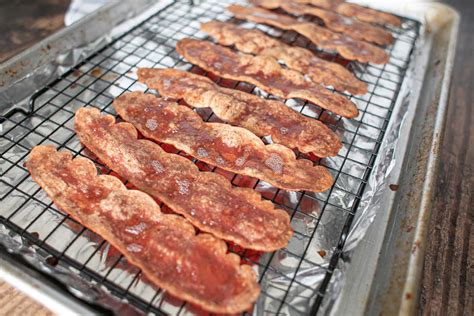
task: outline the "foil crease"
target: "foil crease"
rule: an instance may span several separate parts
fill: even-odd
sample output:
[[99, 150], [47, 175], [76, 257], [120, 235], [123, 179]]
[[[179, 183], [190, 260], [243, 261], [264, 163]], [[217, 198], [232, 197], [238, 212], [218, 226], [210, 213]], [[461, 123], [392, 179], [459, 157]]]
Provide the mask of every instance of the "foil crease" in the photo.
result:
[[[354, 198], [349, 193], [361, 184], [355, 179], [366, 171], [356, 164], [351, 165], [339, 156], [322, 160], [324, 164], [335, 170], [343, 169], [354, 178], [340, 174], [332, 191], [320, 194], [281, 191], [261, 181], [255, 187], [264, 197], [275, 198], [286, 210], [299, 209], [292, 217], [292, 227], [297, 232], [285, 249], [258, 257], [259, 264], [254, 264], [264, 295], [260, 296], [252, 311], [252, 315], [305, 315], [309, 313], [318, 288], [326, 275], [331, 257], [337, 247], [342, 230], [347, 221]], [[201, 312], [166, 294], [153, 286], [114, 249], [99, 236], [87, 230], [58, 210], [24, 171], [4, 174], [12, 163], [0, 160], [1, 180], [11, 184], [22, 179], [22, 191], [35, 195], [35, 199], [13, 212], [16, 207], [28, 199], [24, 193], [14, 190], [5, 197], [1, 204], [0, 215], [37, 234], [40, 240], [46, 238], [48, 245], [79, 262], [86, 262], [85, 267], [95, 272], [169, 314], [193, 315]], [[58, 93], [50, 89], [36, 100], [36, 105], [44, 110], [43, 115], [50, 115], [48, 104], [53, 103], [57, 108], [67, 104], [71, 112], [92, 100], [95, 106], [114, 114], [109, 102], [126, 90], [146, 90], [145, 86], [136, 82], [135, 67], [149, 67], [153, 65], [145, 58], [138, 62], [125, 59], [119, 46], [129, 43], [137, 46], [148, 45], [161, 60], [159, 67], [176, 67], [187, 70], [190, 66], [168, 47], [161, 45], [167, 37], [173, 43], [180, 38], [176, 32], [168, 32], [170, 24], [159, 17], [166, 16], [168, 8], [143, 26], [148, 28], [143, 33], [127, 36], [81, 66], [65, 78], [76, 83], [78, 87], [64, 86], [61, 80], [54, 89], [65, 89], [52, 100], [48, 100]], [[350, 257], [377, 214], [380, 194], [387, 186], [386, 180], [396, 159], [397, 140], [405, 118], [407, 94], [400, 110], [391, 120], [391, 129], [387, 131], [357, 211], [357, 216], [348, 235], [342, 258], [332, 276], [320, 313], [329, 314], [339, 291], [344, 285], [344, 267], [350, 263]], [[0, 225], [0, 242], [12, 252], [22, 254], [30, 264], [60, 280], [76, 296], [121, 312], [123, 307], [105, 287], [86, 280], [80, 272], [70, 267], [59, 265], [53, 268], [45, 262], [48, 254]], [[347, 132], [339, 132], [345, 144], [341, 154], [358, 161], [369, 161], [374, 142], [380, 135], [378, 130], [365, 129], [362, 138], [353, 133], [365, 128], [361, 123], [369, 120], [372, 125], [379, 124], [387, 114], [380, 108], [379, 116], [364, 117], [354, 120], [342, 119], [339, 123]], [[43, 82], [63, 74], [91, 54], [111, 43], [114, 37], [107, 33], [104, 37], [58, 56], [54, 67], [32, 70], [29, 82]], [[180, 10], [186, 14], [198, 14], [194, 21], [205, 22], [217, 17], [223, 21], [231, 18], [224, 8], [230, 3], [246, 3], [242, 1], [210, 1], [197, 1], [193, 7], [186, 1], [179, 2]], [[23, 148], [30, 148], [37, 144], [36, 139], [25, 138], [21, 147], [10, 149], [7, 153], [9, 161], [24, 161], [28, 152]], [[363, 78], [367, 76], [392, 76], [401, 75], [401, 69], [392, 69], [390, 75], [377, 68], [358, 68], [355, 64], [355, 72]], [[22, 138], [21, 131], [8, 131], [9, 121], [2, 123], [0, 150], [9, 142]], [[66, 149], [78, 150], [82, 147], [69, 129], [68, 135], [59, 135], [55, 142], [65, 142]], [[287, 105], [296, 110], [304, 109], [303, 114], [317, 116], [318, 110], [313, 107], [305, 107], [301, 101], [288, 100]], [[72, 128], [70, 117], [64, 113], [56, 116], [55, 120], [64, 120], [66, 127]], [[354, 100], [360, 108], [368, 111], [367, 96]], [[33, 115], [23, 125], [34, 127], [43, 122]], [[389, 108], [394, 95], [388, 94], [379, 101], [384, 102], [383, 107]], [[396, 45], [393, 54], [399, 56], [408, 53], [405, 47]], [[44, 124], [40, 135], [50, 135], [55, 127]], [[281, 31], [267, 27], [259, 28], [275, 36], [281, 35]], [[252, 179], [239, 177], [236, 184], [248, 186]], [[206, 3], [213, 3], [213, 12], [202, 12]], [[205, 117], [213, 114], [207, 109], [199, 109], [198, 113]], [[364, 150], [349, 149], [347, 144], [355, 144]], [[17, 95], [23, 93], [20, 88], [7, 91]], [[203, 39], [206, 35], [199, 32], [190, 36]], [[0, 184], [1, 196], [10, 188]], [[81, 93], [72, 94], [77, 88], [86, 87]], [[257, 88], [255, 94], [268, 96]], [[130, 69], [130, 63], [135, 63], [134, 69]], [[377, 92], [383, 97], [383, 89]], [[69, 92], [76, 97], [67, 97]]]

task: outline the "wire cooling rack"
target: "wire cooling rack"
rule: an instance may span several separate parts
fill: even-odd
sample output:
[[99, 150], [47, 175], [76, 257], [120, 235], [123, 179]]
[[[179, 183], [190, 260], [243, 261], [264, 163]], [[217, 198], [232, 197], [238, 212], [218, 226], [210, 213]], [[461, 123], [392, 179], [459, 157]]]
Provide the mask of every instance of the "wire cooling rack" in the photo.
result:
[[[298, 153], [298, 157], [309, 159], [328, 168], [334, 177], [335, 185], [327, 192], [319, 194], [308, 192], [289, 192], [277, 189], [262, 181], [229, 173], [194, 160], [202, 170], [218, 172], [229, 178], [234, 185], [252, 187], [277, 206], [284, 209], [290, 214], [295, 234], [287, 248], [268, 254], [260, 254], [229, 245], [231, 250], [241, 255], [244, 262], [254, 266], [263, 291], [255, 307], [269, 314], [301, 314], [316, 313], [320, 308], [326, 293], [331, 290], [331, 278], [338, 261], [353, 219], [356, 213], [385, 132], [419, 32], [419, 22], [402, 17], [402, 28], [390, 28], [395, 38], [394, 44], [387, 48], [390, 58], [389, 64], [381, 66], [349, 62], [334, 54], [320, 51], [305, 38], [295, 33], [233, 19], [226, 9], [227, 5], [236, 1], [207, 0], [194, 3], [178, 1], [168, 6], [110, 43], [46, 87], [31, 96], [29, 113], [19, 112], [3, 118], [1, 124], [0, 157], [0, 221], [10, 230], [11, 234], [20, 236], [39, 251], [49, 264], [66, 267], [91, 283], [103, 286], [116, 297], [127, 301], [142, 311], [160, 314], [185, 314], [197, 309], [172, 297], [148, 284], [138, 269], [128, 264], [124, 258], [99, 236], [90, 231], [56, 208], [42, 190], [33, 182], [23, 164], [32, 146], [50, 144], [74, 154], [94, 158], [79, 142], [74, 133], [73, 118], [76, 109], [86, 106], [94, 106], [107, 113], [116, 114], [111, 104], [114, 98], [128, 91], [146, 91], [146, 87], [136, 81], [135, 70], [140, 67], [175, 67], [207, 75], [221, 85], [273, 98], [252, 85], [218, 78], [186, 63], [174, 50], [176, 42], [184, 37], [205, 38], [205, 34], [199, 31], [200, 24], [212, 20], [230, 21], [259, 29], [287, 43], [308, 48], [321, 57], [345, 65], [369, 85], [369, 93], [363, 96], [348, 95], [358, 106], [361, 114], [355, 119], [349, 120], [335, 116], [315, 106], [299, 100], [285, 100], [286, 105], [307, 116], [323, 121], [341, 136], [344, 146], [337, 157], [323, 159]], [[209, 109], [198, 109], [198, 113], [207, 121], [219, 121]], [[165, 150], [186, 156], [172, 147], [163, 145]], [[102, 173], [110, 171], [95, 160]], [[319, 24], [317, 19], [308, 19]]]

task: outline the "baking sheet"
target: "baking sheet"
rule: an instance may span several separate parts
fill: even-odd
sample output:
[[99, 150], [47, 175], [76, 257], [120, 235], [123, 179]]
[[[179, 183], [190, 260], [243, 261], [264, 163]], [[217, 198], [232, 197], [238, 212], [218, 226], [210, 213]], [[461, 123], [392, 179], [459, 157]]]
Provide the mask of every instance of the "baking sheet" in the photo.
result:
[[[341, 176], [330, 195], [316, 195], [301, 202], [301, 194], [293, 192], [282, 192], [278, 198], [291, 209], [300, 203], [299, 209], [306, 215], [294, 216], [292, 223], [295, 230], [311, 235], [318, 224], [318, 233], [312, 239], [294, 238], [286, 250], [263, 256], [261, 262], [269, 261], [271, 269], [265, 272], [262, 286], [269, 295], [261, 296], [254, 310], [254, 314], [260, 315], [274, 311], [280, 307], [277, 299], [284, 297], [293, 308], [287, 307], [279, 311], [285, 314], [305, 314], [309, 312], [308, 298], [314, 297], [314, 291], [325, 277], [330, 258], [337, 245], [342, 228], [346, 223], [349, 212], [340, 210], [350, 210], [354, 201], [348, 193], [359, 185], [353, 178]], [[394, 151], [402, 127], [406, 111], [399, 111], [397, 116], [391, 118], [391, 127], [387, 132], [380, 149], [381, 154], [374, 165], [368, 188], [364, 193], [358, 211], [360, 215], [350, 232], [345, 250], [349, 253], [354, 248], [364, 235], [377, 213], [378, 193], [387, 187], [386, 179], [397, 158]], [[128, 287], [134, 294], [161, 302], [159, 307], [171, 313], [181, 310], [181, 304], [170, 298], [163, 299], [166, 295], [158, 292], [136, 276], [136, 272], [121, 261], [110, 277], [115, 282]], [[49, 241], [59, 249], [66, 247], [74, 239], [73, 246], [68, 248], [66, 254], [74, 258], [86, 256], [101, 243], [100, 237], [88, 232], [77, 235], [80, 229], [68, 219], [54, 235]], [[111, 265], [116, 263], [118, 254], [106, 246], [88, 263], [92, 269], [106, 274]], [[18, 224], [30, 222], [49, 202], [41, 190], [37, 195], [40, 202], [29, 204], [18, 214]], [[118, 79], [106, 92], [106, 96], [112, 99], [124, 91], [124, 86], [131, 90], [144, 90], [145, 86], [135, 83], [128, 85], [136, 77], [132, 73]], [[49, 205], [48, 216], [35, 223], [34, 229], [40, 236], [49, 235], [51, 227], [48, 223], [59, 223], [65, 219], [53, 206]], [[380, 118], [370, 115], [370, 125], [384, 124], [388, 108], [392, 107], [393, 95], [381, 89], [380, 93]], [[370, 150], [374, 148], [374, 140], [380, 138], [380, 132], [368, 127], [362, 136], [348, 141], [356, 142], [358, 147]], [[334, 272], [327, 297], [336, 298], [339, 291], [344, 284], [344, 269], [339, 269]], [[10, 195], [0, 209], [0, 215], [6, 216], [23, 197]], [[113, 66], [119, 74], [128, 69], [126, 60], [113, 65], [114, 61], [110, 60], [100, 65], [105, 69]], [[79, 84], [90, 87], [90, 91], [101, 91], [103, 84], [100, 80], [91, 84], [89, 76], [83, 76], [84, 82], [77, 80]], [[352, 159], [359, 161], [370, 161], [372, 155], [361, 149], [350, 153]], [[338, 157], [324, 161], [326, 165], [336, 170], [343, 168], [347, 161]], [[73, 66], [78, 62], [80, 54], [72, 52], [63, 59], [71, 63], [62, 63], [63, 70]], [[394, 55], [401, 58], [410, 52], [408, 46], [401, 44], [394, 46]], [[347, 164], [347, 173], [359, 175], [365, 170], [354, 164]], [[264, 195], [272, 195], [275, 189], [263, 183], [256, 189]], [[26, 154], [22, 148], [17, 151], [11, 151], [9, 159], [24, 159]], [[359, 128], [357, 122], [343, 119], [344, 128], [350, 131]], [[82, 106], [87, 98], [93, 97], [93, 92], [88, 93], [74, 99], [79, 102], [71, 107]], [[368, 70], [361, 68], [365, 76], [381, 75], [382, 70], [376, 68]], [[387, 74], [382, 75], [397, 79], [403, 73], [395, 67]], [[304, 255], [304, 262], [308, 262], [307, 268], [303, 265], [296, 271], [297, 255]], [[328, 313], [333, 305], [331, 299], [325, 299], [322, 312]], [[166, 63], [178, 63], [178, 67], [186, 69], [190, 66], [177, 59], [170, 59]], [[90, 74], [94, 71], [87, 62], [80, 69], [81, 73]], [[59, 98], [53, 102], [58, 106], [71, 101], [64, 93], [64, 99]], [[28, 191], [37, 189], [30, 179], [23, 181]], [[102, 41], [110, 41], [112, 37], [105, 37], [96, 43], [96, 49], [104, 45]], [[290, 101], [288, 105], [296, 109], [301, 109], [302, 103]], [[320, 201], [331, 198], [331, 205], [326, 205], [322, 211]], [[168, 25], [162, 24], [158, 18], [153, 25], [157, 30]], [[183, 11], [191, 12], [200, 6], [186, 8], [187, 3], [182, 3]], [[141, 37], [137, 37], [130, 42], [140, 46]], [[298, 286], [289, 285], [295, 273]], [[2, 176], [3, 181], [15, 181], [15, 174], [11, 178]], [[409, 96], [409, 91], [398, 98], [405, 101]], [[77, 139], [66, 145], [77, 148]], [[21, 241], [22, 247], [29, 249], [35, 248]], [[66, 120], [70, 118], [64, 113], [65, 117], [57, 116], [57, 120]], [[361, 99], [359, 107], [366, 106], [367, 100]], [[6, 238], [8, 231], [4, 228], [0, 233]], [[45, 134], [52, 131], [54, 127], [46, 127]], [[219, 13], [219, 18], [226, 19], [228, 15]], [[87, 293], [75, 291], [80, 295], [88, 297]], [[290, 291], [286, 293], [280, 289], [289, 287]], [[2, 162], [0, 168], [4, 168], [9, 163]], [[344, 255], [345, 262], [349, 262], [350, 257]], [[269, 33], [278, 31], [267, 28]], [[24, 146], [30, 147], [35, 144], [29, 143]], [[266, 95], [257, 89], [256, 93]], [[204, 33], [196, 36], [204, 38]], [[160, 53], [160, 45], [155, 48]], [[264, 272], [255, 267], [258, 273]], [[38, 105], [45, 101], [40, 99]], [[104, 108], [108, 100], [104, 100]], [[72, 78], [78, 74], [72, 73]]]

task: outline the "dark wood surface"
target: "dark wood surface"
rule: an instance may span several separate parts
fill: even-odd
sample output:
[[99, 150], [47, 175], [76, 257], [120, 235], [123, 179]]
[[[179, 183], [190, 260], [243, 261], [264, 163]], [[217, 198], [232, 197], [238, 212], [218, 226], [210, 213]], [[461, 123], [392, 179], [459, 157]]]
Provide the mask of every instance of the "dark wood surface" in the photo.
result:
[[[473, 190], [474, 186], [474, 117], [473, 113], [474, 101], [474, 0], [445, 0], [444, 2], [458, 9], [461, 13], [462, 19], [449, 102], [447, 123], [441, 154], [440, 172], [437, 181], [422, 283], [422, 290], [418, 310], [420, 315], [474, 315], [474, 273], [473, 269], [474, 259], [474, 240], [472, 232], [472, 224], [474, 208]], [[64, 12], [69, 0], [14, 1], [0, 0], [0, 61], [19, 52], [62, 26]], [[0, 314], [27, 315], [47, 314], [47, 311], [9, 286], [0, 282]]]
[[474, 315], [474, 268], [474, 240], [472, 232], [472, 225], [474, 210], [474, 110], [474, 0], [446, 0], [444, 2], [456, 8], [461, 14], [461, 24], [449, 100], [448, 114], [441, 154], [440, 172], [437, 181], [435, 196], [430, 225], [428, 243], [424, 266], [421, 297], [419, 307], [419, 314], [428, 315]]

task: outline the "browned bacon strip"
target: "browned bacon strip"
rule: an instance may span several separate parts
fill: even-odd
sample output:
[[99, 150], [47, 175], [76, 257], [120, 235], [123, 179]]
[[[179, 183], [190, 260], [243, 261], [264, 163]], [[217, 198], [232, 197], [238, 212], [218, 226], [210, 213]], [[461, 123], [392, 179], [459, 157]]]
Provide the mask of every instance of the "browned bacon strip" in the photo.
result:
[[[361, 6], [354, 3], [347, 3], [342, 0], [288, 0], [294, 3], [309, 4], [339, 13], [346, 16], [357, 19], [364, 22], [386, 25], [400, 26], [401, 22], [399, 18], [391, 14]], [[281, 0], [265, 0], [268, 6], [271, 6], [271, 9], [276, 9]]]
[[258, 30], [239, 27], [233, 24], [215, 21], [201, 24], [201, 29], [215, 38], [222, 45], [229, 46], [234, 45], [239, 50], [245, 53], [272, 57], [278, 60], [282, 60], [289, 68], [296, 70], [308, 75], [314, 82], [332, 86], [337, 90], [343, 91], [345, 90], [353, 94], [363, 94], [367, 93], [367, 84], [359, 80], [348, 70], [342, 66], [336, 63], [326, 61], [317, 57], [310, 51], [301, 47], [292, 47], [269, 36]]
[[[316, 6], [326, 9], [331, 9], [344, 2], [344, 0], [287, 0], [295, 3], [306, 4], [310, 4]], [[280, 0], [266, 0], [268, 4], [269, 3], [274, 3], [274, 7], [271, 9], [275, 9], [278, 8], [278, 3], [279, 5]]]
[[125, 120], [133, 124], [145, 137], [169, 144], [205, 162], [229, 171], [261, 179], [277, 187], [292, 190], [305, 190], [317, 192], [321, 192], [330, 188], [333, 182], [331, 175], [323, 166], [313, 166], [309, 160], [297, 160], [293, 151], [284, 146], [277, 144], [266, 145], [256, 136], [246, 129], [220, 123], [205, 123], [198, 114], [187, 107], [140, 92], [125, 93], [114, 101], [114, 107], [119, 115]]
[[390, 45], [393, 41], [393, 35], [388, 31], [376, 26], [341, 15], [337, 13], [307, 5], [295, 3], [287, 0], [250, 0], [250, 2], [258, 6], [273, 10], [276, 4], [279, 7], [292, 14], [299, 15], [307, 14], [320, 18], [328, 29], [345, 34], [356, 40], [367, 41], [382, 45]]
[[[312, 5], [327, 9], [331, 9], [335, 7], [339, 4], [344, 2], [344, 0], [288, 0], [289, 2], [303, 4], [312, 4]], [[265, 2], [265, 6], [269, 8], [270, 9], [276, 9], [280, 7], [280, 4], [281, 0], [264, 0]]]
[[299, 98], [307, 100], [316, 104], [321, 107], [339, 115], [350, 118], [356, 117], [358, 113], [357, 107], [350, 100], [343, 96], [329, 91], [323, 87], [308, 80], [300, 73], [290, 69], [283, 69], [274, 58], [266, 56], [255, 56], [244, 54], [238, 54], [227, 48], [205, 41], [190, 39], [184, 39], [179, 41], [176, 48], [179, 53], [192, 63], [197, 65], [222, 77], [235, 80], [244, 81], [253, 84], [266, 91], [282, 98]]
[[107, 175], [98, 176], [94, 163], [86, 158], [77, 158], [73, 160], [69, 152], [57, 152], [52, 146], [38, 146], [33, 148], [26, 165], [33, 178], [47, 193], [56, 205], [87, 227], [96, 232], [118, 249], [130, 262], [142, 269], [143, 273], [155, 284], [175, 296], [200, 306], [208, 311], [220, 313], [236, 313], [249, 309], [258, 297], [259, 291], [255, 273], [250, 266], [241, 266], [239, 257], [234, 254], [226, 254], [227, 248], [224, 242], [208, 234], [197, 235], [192, 225], [181, 216], [163, 214], [155, 201], [148, 195], [140, 191], [127, 189], [118, 178]]
[[365, 63], [369, 62], [377, 64], [384, 64], [388, 62], [389, 57], [385, 51], [379, 47], [362, 41], [354, 40], [343, 35], [319, 26], [313, 23], [305, 22], [301, 22], [289, 16], [275, 13], [264, 9], [253, 7], [246, 7], [235, 5], [231, 5], [228, 9], [238, 18], [245, 19], [251, 22], [268, 24], [286, 30], [292, 30], [306, 37], [317, 46], [323, 49], [331, 51], [336, 51], [345, 58], [351, 60], [355, 60]]
[[279, 101], [267, 100], [251, 94], [236, 90], [223, 88], [205, 77], [176, 69], [152, 69], [140, 68], [137, 73], [140, 81], [146, 83], [148, 87], [158, 90], [161, 96], [177, 99], [183, 99], [188, 104], [197, 108], [203, 108], [210, 107], [219, 118], [229, 123], [246, 128], [259, 136], [271, 135], [273, 142], [282, 144], [290, 148], [298, 148], [301, 152], [314, 154], [321, 157], [335, 156], [342, 146], [338, 136], [321, 122], [307, 117], [291, 109]]
[[181, 214], [202, 231], [209, 232], [220, 238], [232, 241], [243, 247], [263, 251], [271, 251], [284, 247], [292, 234], [287, 212], [275, 208], [271, 202], [262, 200], [258, 192], [245, 188], [234, 188], [226, 178], [215, 173], [199, 171], [196, 165], [182, 156], [167, 153], [156, 144], [148, 140], [137, 140], [137, 130], [129, 123], [116, 123], [111, 115], [101, 116], [99, 110], [82, 108], [76, 112], [75, 127], [79, 139], [105, 164], [141, 190], [161, 200], [175, 212]]
[[399, 27], [401, 24], [401, 20], [397, 17], [391, 14], [372, 9], [355, 4], [351, 3], [344, 3], [337, 5], [333, 10], [339, 13], [346, 16], [353, 17], [361, 21], [370, 23], [391, 25]]

